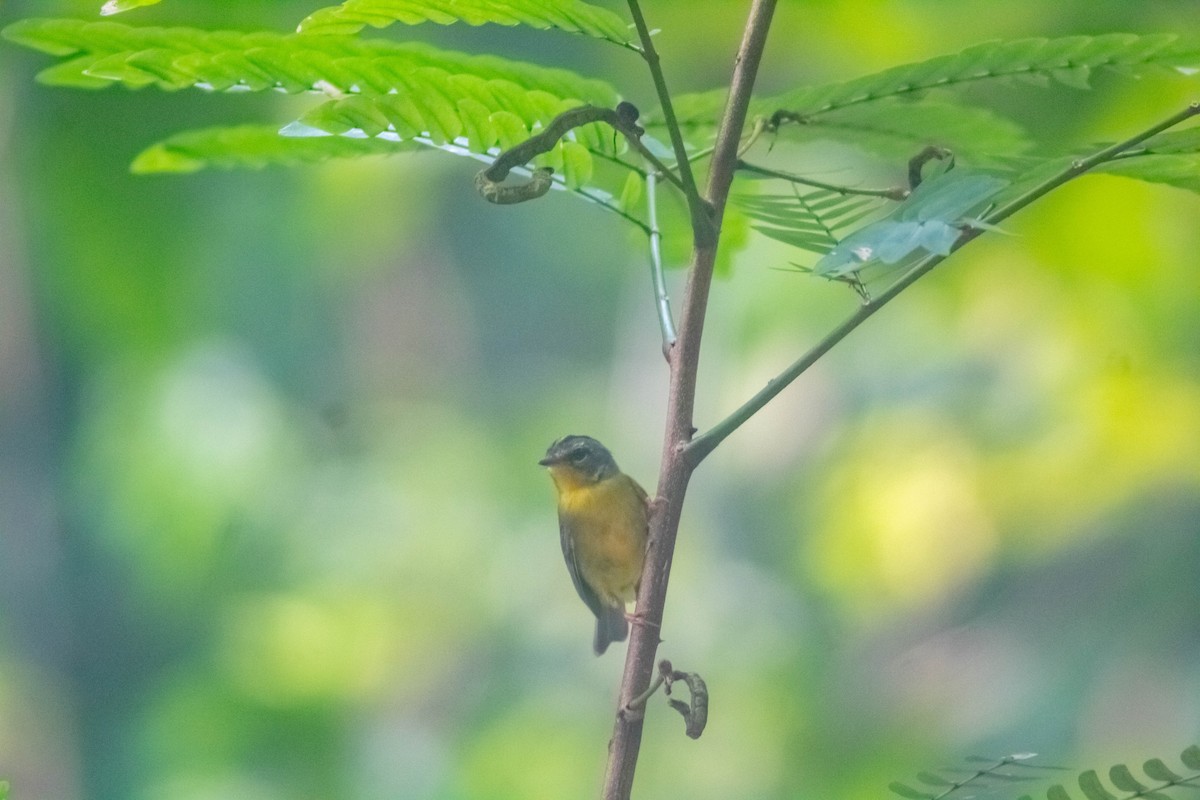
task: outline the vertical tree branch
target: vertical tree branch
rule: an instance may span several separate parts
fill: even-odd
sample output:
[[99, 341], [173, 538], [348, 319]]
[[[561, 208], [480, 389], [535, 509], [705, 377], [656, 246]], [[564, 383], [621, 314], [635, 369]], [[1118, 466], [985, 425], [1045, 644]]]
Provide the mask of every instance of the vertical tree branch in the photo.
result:
[[[693, 219], [695, 244], [685, 292], [678, 340], [671, 352], [668, 413], [656, 500], [650, 522], [650, 544], [641, 582], [637, 610], [644, 623], [633, 625], [620, 692], [618, 709], [610, 749], [603, 796], [606, 800], [629, 800], [642, 737], [644, 709], [631, 707], [630, 702], [646, 690], [652, 679], [673, 552], [685, 493], [696, 461], [688, 457], [686, 446], [694, 433], [693, 414], [701, 340], [719, 233], [707, 237], [698, 229], [699, 221]], [[706, 193], [714, 224], [720, 221], [736, 167], [739, 141], [774, 10], [776, 0], [753, 0], [743, 38], [736, 57], [729, 96], [718, 130]]]

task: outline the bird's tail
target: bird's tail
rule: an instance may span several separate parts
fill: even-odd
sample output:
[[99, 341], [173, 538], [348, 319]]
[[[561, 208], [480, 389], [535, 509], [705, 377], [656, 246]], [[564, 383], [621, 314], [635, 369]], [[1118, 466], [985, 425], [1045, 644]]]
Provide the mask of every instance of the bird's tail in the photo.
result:
[[623, 641], [628, 637], [628, 624], [623, 609], [610, 607], [603, 607], [603, 613], [597, 617], [594, 641], [594, 651], [597, 656], [602, 655], [612, 642]]

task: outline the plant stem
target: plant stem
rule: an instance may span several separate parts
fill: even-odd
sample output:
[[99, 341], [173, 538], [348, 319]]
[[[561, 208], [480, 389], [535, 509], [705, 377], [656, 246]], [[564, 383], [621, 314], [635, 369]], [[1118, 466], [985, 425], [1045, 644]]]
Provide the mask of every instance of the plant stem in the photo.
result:
[[659, 159], [638, 139], [631, 139], [631, 144], [638, 153], [658, 171], [658, 173], [674, 184], [682, 191], [687, 194], [687, 184]]
[[1102, 163], [1114, 159], [1124, 152], [1133, 148], [1150, 138], [1200, 113], [1200, 102], [1193, 102], [1179, 112], [1125, 140], [1100, 150], [1090, 156], [1073, 162], [1069, 167], [1010, 202], [1005, 206], [989, 215], [986, 221], [993, 222], [1002, 220], [1063, 184]]
[[655, 298], [655, 303], [661, 331], [663, 352], [669, 363], [671, 350], [677, 340], [677, 336], [672, 316], [666, 284], [661, 251], [661, 232], [658, 226], [657, 213], [657, 194], [656, 189], [657, 181], [655, 173], [649, 173], [645, 176], [646, 191], [648, 231], [652, 281]]
[[[716, 214], [698, 221], [693, 214], [694, 246], [684, 297], [678, 342], [670, 352], [670, 382], [667, 419], [657, 496], [652, 506], [648, 551], [639, 589], [637, 611], [645, 624], [633, 624], [622, 680], [603, 793], [604, 800], [629, 800], [642, 737], [644, 710], [629, 704], [648, 689], [653, 675], [674, 546], [688, 482], [697, 462], [688, 457], [686, 448], [694, 430], [692, 421], [702, 332], [717, 247], [717, 230], [707, 237], [701, 227], [721, 218], [735, 170], [739, 140], [745, 123], [752, 88], [760, 63], [776, 0], [753, 0], [742, 40], [735, 61], [730, 93], [720, 124], [708, 181], [707, 202]], [[678, 139], [681, 175], [691, 175], [663, 83], [657, 79], [673, 140]], [[635, 0], [629, 0], [640, 32], [647, 30]], [[651, 68], [658, 76], [656, 56]], [[642, 46], [650, 44], [646, 32]]]
[[838, 193], [844, 195], [858, 195], [883, 198], [900, 201], [904, 200], [911, 192], [906, 188], [900, 187], [885, 189], [862, 189], [825, 183], [796, 175], [751, 164], [739, 159], [737, 167], [742, 170], [795, 183]]
[[[566, 189], [589, 201], [617, 215], [636, 226], [648, 236], [653, 236], [651, 227], [645, 223], [629, 214], [607, 200], [590, 192], [584, 187], [573, 189]], [[566, 190], [565, 183], [555, 182]]]
[[682, 188], [688, 205], [697, 244], [707, 244], [710, 238], [714, 247], [717, 236], [714, 224], [699, 193], [680, 128], [675, 115], [671, 98], [653, 41], [638, 0], [626, 0], [641, 43], [643, 57], [650, 71], [675, 155]]
[[[687, 445], [688, 454], [695, 463], [702, 461], [713, 449], [809, 368], [835, 345], [905, 289], [945, 260], [949, 256], [931, 256], [916, 265], [876, 298], [863, 304], [848, 318], [825, 336], [812, 348], [778, 375], [768, 381], [767, 385], [726, 418]], [[1200, 113], [1200, 103], [1193, 103], [1183, 110], [1121, 142], [1102, 149], [1085, 158], [1073, 162], [1066, 168], [986, 216], [984, 222], [991, 226], [1001, 222], [1061, 185], [1106, 161], [1112, 160], [1146, 140]], [[979, 228], [968, 228], [952, 248], [951, 255], [979, 236], [984, 231]]]

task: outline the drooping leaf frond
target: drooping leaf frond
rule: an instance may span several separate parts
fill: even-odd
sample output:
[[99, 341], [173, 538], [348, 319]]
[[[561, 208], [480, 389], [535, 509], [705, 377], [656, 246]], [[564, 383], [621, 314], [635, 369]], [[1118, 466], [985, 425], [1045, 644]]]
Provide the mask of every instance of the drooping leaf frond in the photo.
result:
[[920, 772], [916, 776], [917, 787], [911, 783], [894, 782], [889, 785], [890, 790], [906, 800], [942, 800], [968, 788], [977, 796], [979, 791], [987, 788], [1014, 782], [1033, 780], [1040, 777], [1038, 772], [1060, 768], [1027, 763], [1036, 755], [1031, 753], [1022, 753], [992, 759], [976, 756], [968, 758], [968, 762], [975, 762], [979, 766], [954, 768]]
[[[816, 118], [840, 109], [890, 98], [919, 95], [927, 90], [961, 86], [983, 81], [1020, 80], [1044, 85], [1053, 81], [1077, 88], [1087, 88], [1090, 76], [1097, 70], [1109, 69], [1136, 76], [1156, 70], [1172, 69], [1189, 72], [1200, 67], [1200, 40], [1169, 35], [1110, 34], [1094, 37], [1076, 36], [1053, 39], [1028, 39], [987, 43], [923, 61], [906, 64], [844, 82], [801, 88], [776, 96], [754, 100], [751, 113], [769, 116], [782, 109], [814, 125]], [[711, 125], [724, 104], [725, 91], [686, 95], [675, 101], [677, 116], [687, 124]]]
[[[569, 72], [491, 56], [472, 56], [440, 50], [429, 45], [343, 37], [124, 26], [116, 23], [69, 20], [25, 20], [5, 29], [5, 36], [27, 46], [68, 58], [40, 75], [47, 82], [92, 88], [118, 83], [133, 88], [151, 85], [170, 90], [194, 87], [214, 91], [246, 91], [321, 92], [331, 99], [306, 113], [288, 132], [312, 139], [312, 134], [329, 134], [355, 139], [382, 137], [376, 151], [353, 145], [275, 145], [267, 148], [275, 160], [301, 153], [308, 157], [356, 155], [395, 149], [394, 142], [415, 140], [434, 145], [458, 141], [461, 151], [479, 153], [516, 144], [567, 108], [585, 104], [613, 107], [619, 98], [610, 85]], [[595, 174], [591, 153], [614, 154], [614, 139], [595, 125], [576, 130], [537, 163], [555, 168], [570, 189], [580, 187]], [[155, 163], [179, 170], [192, 162], [178, 159], [180, 143], [175, 141], [172, 158], [153, 148], [139, 160], [138, 169]], [[210, 137], [204, 141], [215, 161], [221, 145]], [[190, 138], [182, 144], [194, 149], [199, 143]], [[245, 163], [257, 162], [252, 151]]]
[[566, 70], [550, 68], [489, 56], [471, 56], [442, 50], [423, 44], [360, 39], [355, 37], [286, 35], [269, 32], [208, 31], [186, 28], [135, 27], [116, 23], [61, 19], [27, 19], [5, 28], [4, 37], [33, 49], [69, 59], [41, 73], [41, 81], [90, 88], [116, 83], [133, 88], [152, 85], [169, 91], [192, 87], [221, 91], [262, 91], [270, 89], [292, 93], [318, 91], [347, 94], [382, 94], [409, 88], [413, 78], [429, 70], [507, 80], [520, 86], [601, 105], [615, 104], [616, 91], [603, 81], [583, 78]]
[[[1136, 76], [1173, 69], [1189, 75], [1200, 67], [1200, 39], [1161, 35], [1112, 34], [1103, 36], [1021, 40], [983, 44], [955, 53], [892, 68], [845, 82], [803, 88], [751, 102], [751, 113], [775, 135], [804, 140], [825, 139], [856, 146], [891, 160], [906, 158], [925, 146], [935, 145], [949, 150], [974, 167], [1003, 168], [1011, 166], [1030, 145], [1018, 127], [988, 112], [957, 104], [948, 89], [986, 81], [1026, 81], [1045, 85], [1053, 81], [1084, 89], [1094, 71], [1106, 69]], [[1199, 156], [1176, 154], [1170, 160], [1147, 155], [1137, 161], [1122, 159], [1100, 169], [1189, 188], [1196, 186], [1192, 171]], [[725, 91], [684, 95], [674, 100], [676, 115], [697, 139], [708, 139], [714, 131], [714, 122], [725, 100]], [[646, 116], [646, 126], [661, 125], [661, 116], [654, 111]], [[1044, 162], [1033, 160], [1023, 163], [1028, 168]], [[1017, 195], [1017, 180], [1008, 194]]]
[[983, 227], [969, 218], [970, 213], [977, 211], [1007, 185], [1007, 181], [994, 176], [961, 169], [955, 169], [921, 183], [910, 196], [885, 218], [871, 223], [845, 237], [814, 266], [813, 272], [824, 277], [839, 278], [856, 273], [869, 263], [896, 264], [914, 255], [948, 255], [966, 227]]
[[107, 0], [102, 7], [100, 11], [100, 16], [109, 16], [124, 12], [135, 8], [154, 5], [162, 1], [160, 0]]
[[577, 0], [347, 0], [341, 4], [317, 10], [300, 23], [299, 32], [314, 34], [354, 34], [368, 26], [383, 28], [396, 23], [414, 25], [429, 22], [446, 25], [461, 22], [476, 26], [490, 23], [507, 26], [525, 25], [540, 29], [554, 28], [607, 40], [625, 46], [631, 46], [628, 24], [608, 9]]
[[[1193, 745], [1182, 752], [1179, 758], [1186, 770], [1180, 773], [1167, 766], [1165, 762], [1156, 758], [1144, 762], [1141, 771], [1145, 776], [1144, 780], [1125, 764], [1116, 764], [1108, 769], [1108, 779], [1115, 792], [1109, 789], [1096, 770], [1084, 770], [1077, 777], [1078, 793], [1074, 788], [1059, 784], [1051, 785], [1045, 793], [1046, 800], [1074, 800], [1081, 795], [1088, 800], [1137, 800], [1142, 797], [1151, 800], [1169, 800], [1174, 796], [1192, 796], [1200, 785], [1200, 747]], [[1179, 788], [1191, 789], [1190, 795], [1183, 795], [1178, 792]], [[1019, 800], [1035, 800], [1032, 795], [1024, 795]]]
[[333, 159], [389, 154], [418, 148], [416, 143], [405, 144], [377, 139], [359, 139], [343, 137], [295, 138], [280, 136], [277, 126], [247, 125], [231, 127], [217, 127], [177, 133], [142, 151], [130, 165], [133, 173], [190, 173], [209, 167], [224, 169], [247, 168], [257, 169], [272, 165], [290, 166]]

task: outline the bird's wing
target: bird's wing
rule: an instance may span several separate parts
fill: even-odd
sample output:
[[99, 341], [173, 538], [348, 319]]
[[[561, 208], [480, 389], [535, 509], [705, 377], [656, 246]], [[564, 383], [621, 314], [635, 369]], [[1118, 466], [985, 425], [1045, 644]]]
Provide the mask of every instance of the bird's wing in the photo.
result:
[[565, 562], [577, 592], [581, 598], [596, 617], [600, 618], [606, 613], [603, 605], [594, 591], [583, 579], [575, 554], [573, 540], [568, 532], [566, 520], [560, 514], [560, 540]]
[[636, 480], [629, 476], [629, 481], [632, 485], [640, 499], [644, 504], [648, 504], [649, 502], [648, 494], [640, 484]]

